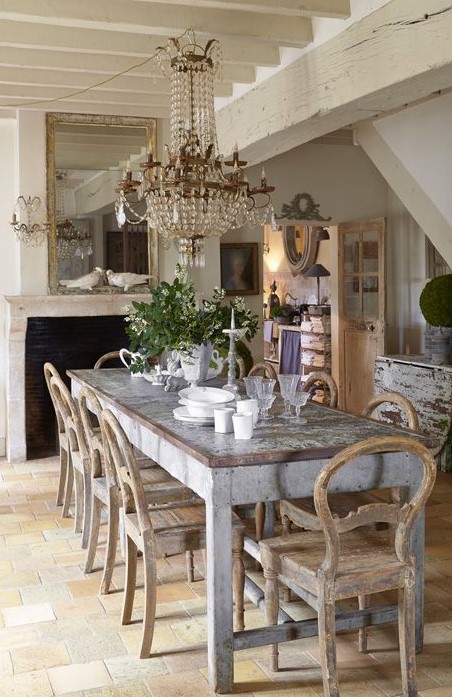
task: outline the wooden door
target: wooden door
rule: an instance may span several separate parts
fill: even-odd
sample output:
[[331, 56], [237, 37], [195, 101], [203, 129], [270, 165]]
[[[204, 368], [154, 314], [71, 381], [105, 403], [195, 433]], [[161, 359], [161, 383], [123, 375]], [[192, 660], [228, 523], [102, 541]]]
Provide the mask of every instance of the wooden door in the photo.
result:
[[383, 218], [342, 224], [338, 226], [339, 242], [339, 403], [341, 408], [349, 412], [359, 414], [363, 409], [374, 392], [374, 372], [375, 356], [384, 353], [385, 345], [385, 222]]

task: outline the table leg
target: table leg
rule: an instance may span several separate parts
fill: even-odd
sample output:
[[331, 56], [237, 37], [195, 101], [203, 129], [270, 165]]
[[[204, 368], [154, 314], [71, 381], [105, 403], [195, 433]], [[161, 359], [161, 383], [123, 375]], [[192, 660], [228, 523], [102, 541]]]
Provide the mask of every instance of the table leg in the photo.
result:
[[206, 535], [207, 557], [207, 619], [208, 641], [208, 669], [209, 681], [213, 689], [219, 693], [231, 692], [233, 684], [233, 610], [232, 587], [232, 536], [231, 523], [232, 513], [230, 505], [219, 502], [215, 503], [217, 482], [210, 495], [206, 500]]
[[425, 545], [425, 513], [421, 513], [413, 527], [411, 538], [411, 549], [414, 554], [416, 559], [415, 580], [415, 605], [416, 609], [415, 624], [415, 642], [416, 652], [420, 652], [423, 648], [424, 626], [424, 567]]

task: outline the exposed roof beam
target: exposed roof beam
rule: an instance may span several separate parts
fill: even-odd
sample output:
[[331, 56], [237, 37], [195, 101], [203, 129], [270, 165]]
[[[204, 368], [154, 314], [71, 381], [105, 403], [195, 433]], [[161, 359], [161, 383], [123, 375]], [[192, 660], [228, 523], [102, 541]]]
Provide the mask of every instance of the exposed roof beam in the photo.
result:
[[[152, 56], [163, 42], [155, 38], [127, 33], [117, 33], [112, 41], [112, 35], [107, 32], [99, 32], [93, 29], [73, 29], [69, 32], [66, 27], [56, 26], [48, 26], [40, 24], [0, 22], [0, 46], [24, 49], [30, 48], [48, 50], [111, 55], [120, 55], [132, 57], [139, 59]], [[250, 44], [233, 40], [221, 42], [223, 58], [225, 62], [243, 63], [270, 67], [279, 65], [280, 57], [278, 45], [272, 46], [264, 43], [258, 44]]]
[[[63, 88], [68, 95], [72, 90], [85, 89], [109, 78], [104, 74], [96, 73], [70, 72], [62, 70], [46, 70], [29, 68], [25, 71], [21, 68], [5, 68], [0, 65], [0, 85], [12, 84], [11, 93], [19, 86], [24, 90], [28, 86], [52, 87]], [[141, 93], [151, 96], [155, 94], [170, 94], [170, 82], [166, 77], [150, 78], [146, 76], [128, 75], [117, 77], [97, 89], [107, 89], [113, 91], [131, 93]], [[232, 95], [232, 83], [219, 82], [215, 84], [215, 96], [227, 97]]]
[[[135, 61], [126, 56], [115, 56], [102, 54], [66, 52], [60, 53], [56, 51], [37, 48], [28, 48], [25, 52], [22, 48], [3, 47], [0, 53], [0, 67], [23, 70], [28, 69], [41, 69], [51, 71], [55, 70], [60, 71], [103, 74], [104, 76], [113, 75], [128, 70]], [[229, 62], [224, 62], [222, 69], [222, 81], [227, 82], [254, 83], [256, 77], [255, 68], [251, 65]], [[154, 62], [150, 62], [127, 73], [131, 76], [139, 75], [150, 79], [162, 77], [162, 72], [159, 66]], [[152, 88], [151, 82], [148, 88]]]
[[[274, 0], [195, 0], [195, 3], [198, 8], [210, 8], [261, 13], [274, 14], [276, 9], [278, 14], [285, 15], [338, 18], [344, 19], [350, 15], [350, 0], [305, 0], [301, 3], [300, 0]], [[172, 5], [184, 5], [193, 6], [193, 0], [165, 0], [165, 4]], [[159, 0], [137, 0], [151, 5]]]
[[394, 0], [329, 41], [306, 53], [282, 70], [221, 110], [217, 115], [217, 125], [221, 151], [226, 154], [232, 151], [233, 145], [237, 140], [244, 158], [254, 163], [270, 158], [321, 135], [385, 111], [396, 108], [441, 89], [448, 89], [452, 84], [452, 7], [443, 0], [429, 0], [427, 16], [425, 0]]
[[126, 3], [121, 0], [99, 0], [89, 3], [82, 3], [78, 0], [65, 0], [64, 5], [58, 0], [49, 0], [45, 3], [38, 3], [34, 0], [3, 0], [0, 6], [0, 21], [19, 23], [23, 22], [79, 29], [94, 29], [109, 33], [128, 33], [162, 37], [180, 35], [189, 27], [193, 28], [199, 37], [204, 37], [214, 35], [218, 38], [235, 38], [246, 37], [247, 41], [267, 42], [274, 44], [303, 47], [312, 41], [312, 29], [310, 19], [300, 16], [285, 16], [278, 14], [277, 9], [273, 14], [267, 15], [231, 10], [200, 8], [189, 6], [169, 6], [163, 3]]

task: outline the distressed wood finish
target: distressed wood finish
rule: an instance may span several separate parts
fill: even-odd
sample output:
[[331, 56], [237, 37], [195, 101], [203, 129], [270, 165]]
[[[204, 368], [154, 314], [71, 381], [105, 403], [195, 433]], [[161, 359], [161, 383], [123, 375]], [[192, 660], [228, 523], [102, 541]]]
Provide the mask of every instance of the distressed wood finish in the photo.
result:
[[259, 362], [252, 366], [247, 376], [261, 375], [269, 379], [277, 379], [277, 374], [273, 366], [267, 363], [263, 362]]
[[[120, 497], [116, 479], [110, 476], [104, 465], [104, 452], [100, 432], [92, 426], [92, 416], [94, 414], [99, 424], [102, 408], [98, 399], [90, 388], [83, 386], [78, 395], [78, 404], [88, 450], [90, 465], [90, 486], [91, 500], [89, 508], [90, 516], [85, 565], [85, 574], [92, 571], [97, 549], [102, 508], [106, 511], [108, 524], [106, 549], [103, 573], [100, 586], [100, 594], [109, 593], [115, 563], [119, 525]], [[183, 501], [187, 503], [195, 498], [193, 492], [171, 476], [162, 468], [151, 460], [136, 457], [148, 505], [158, 506], [172, 504]], [[193, 553], [187, 550], [187, 581], [193, 581]]]
[[328, 406], [335, 408], [337, 407], [338, 397], [338, 389], [334, 378], [329, 374], [322, 371], [315, 371], [310, 373], [303, 385], [303, 391], [308, 392], [319, 382], [323, 385], [324, 393], [324, 403]]
[[[301, 429], [290, 421], [277, 418], [282, 406], [277, 401], [273, 409], [276, 416], [265, 429], [257, 429], [251, 441], [236, 441], [232, 434], [218, 434], [210, 429], [175, 421], [172, 413], [178, 399], [176, 394], [168, 393], [144, 380], [132, 378], [125, 369], [68, 371], [75, 395], [83, 383], [91, 387], [103, 406], [108, 406], [117, 417], [131, 442], [206, 501], [208, 651], [209, 681], [218, 693], [230, 692], [233, 686], [232, 655], [234, 649], [267, 643], [269, 635], [259, 629], [233, 633], [232, 623], [231, 558], [223, 553], [227, 542], [231, 541], [231, 509], [236, 504], [266, 502], [312, 495], [316, 478], [327, 460], [352, 442], [384, 435], [399, 435], [406, 433], [396, 427], [344, 413], [320, 405], [308, 404], [304, 413], [308, 421]], [[406, 485], [408, 493], [415, 487], [419, 477], [407, 465], [413, 456], [402, 453], [391, 458], [391, 468], [382, 467], [387, 455], [361, 455], [349, 473], [346, 468], [338, 475], [330, 488], [334, 491], [350, 491]], [[422, 514], [413, 528], [411, 546], [416, 555], [416, 638], [418, 649], [422, 646], [423, 624], [423, 519]], [[371, 623], [376, 616], [369, 611], [358, 619], [346, 617], [342, 626]], [[272, 629], [271, 644], [288, 634], [285, 624]], [[428, 439], [414, 433], [411, 438], [428, 443]]]
[[62, 513], [62, 517], [68, 517], [69, 513], [70, 497], [67, 493], [68, 476], [72, 476], [71, 466], [69, 462], [70, 453], [67, 434], [65, 428], [63, 417], [59, 410], [57, 401], [55, 399], [51, 389], [50, 381], [53, 376], [60, 376], [53, 363], [47, 362], [44, 365], [44, 375], [55, 412], [57, 422], [59, 446], [60, 472], [57, 492], [56, 505], [63, 506]]
[[[261, 562], [264, 570], [267, 619], [269, 624], [276, 624], [279, 606], [278, 578], [284, 583], [289, 580], [303, 591], [301, 595], [318, 613], [320, 648], [324, 693], [325, 697], [339, 697], [336, 658], [336, 601], [343, 599], [396, 589], [399, 593], [398, 615], [401, 671], [404, 697], [414, 697], [417, 693], [415, 675], [415, 596], [414, 589], [416, 568], [409, 540], [411, 528], [422, 511], [434, 485], [436, 470], [434, 459], [425, 446], [404, 436], [388, 437], [383, 436], [356, 443], [335, 456], [324, 468], [317, 479], [314, 490], [314, 499], [320, 531], [275, 538], [261, 541]], [[421, 463], [422, 479], [416, 492], [403, 503], [371, 503], [350, 512], [344, 519], [332, 514], [328, 501], [328, 487], [331, 480], [344, 467], [363, 455], [386, 454], [385, 467], [391, 467], [390, 454], [401, 452], [410, 453]], [[380, 522], [396, 524], [395, 537], [385, 531], [376, 532], [372, 526]], [[278, 670], [278, 651], [275, 643], [271, 650], [272, 669]], [[360, 610], [369, 604], [365, 601], [360, 603]], [[409, 462], [406, 467], [412, 468], [415, 463]]]
[[[375, 387], [378, 392], [393, 390], [406, 394], [412, 402], [418, 414], [420, 430], [433, 438], [437, 438], [436, 453], [438, 464], [442, 471], [452, 471], [452, 365], [435, 365], [431, 363], [423, 356], [378, 356], [375, 363]], [[397, 424], [403, 423], [396, 412], [384, 410], [383, 415], [386, 421]]]
[[[137, 549], [143, 553], [145, 597], [143, 629], [140, 653], [140, 658], [149, 658], [151, 650], [156, 610], [156, 558], [159, 547], [169, 554], [176, 554], [183, 551], [204, 549], [206, 545], [205, 506], [181, 502], [169, 508], [149, 506], [140, 470], [134, 456], [131, 444], [115, 416], [110, 410], [106, 409], [101, 412], [100, 424], [107, 477], [114, 481], [121, 491], [126, 540], [126, 575], [121, 623], [126, 624], [131, 622], [136, 585]], [[243, 526], [238, 517], [234, 516], [232, 522], [232, 533], [229, 547], [223, 537], [224, 549], [232, 549], [234, 574], [233, 583], [229, 585], [229, 593], [232, 584], [235, 592], [237, 630], [244, 630], [243, 609], [244, 571], [242, 554], [243, 550]], [[231, 530], [231, 518], [228, 519], [226, 527]]]
[[67, 483], [65, 495], [65, 504], [69, 505], [72, 495], [72, 482], [75, 486], [75, 502], [74, 531], [82, 533], [82, 547], [86, 548], [88, 543], [89, 523], [91, 516], [91, 483], [89, 455], [85, 437], [77, 405], [60, 376], [55, 374], [50, 379], [50, 387], [51, 393], [64, 422], [64, 428], [67, 435], [70, 454], [69, 460], [72, 474], [67, 476]]

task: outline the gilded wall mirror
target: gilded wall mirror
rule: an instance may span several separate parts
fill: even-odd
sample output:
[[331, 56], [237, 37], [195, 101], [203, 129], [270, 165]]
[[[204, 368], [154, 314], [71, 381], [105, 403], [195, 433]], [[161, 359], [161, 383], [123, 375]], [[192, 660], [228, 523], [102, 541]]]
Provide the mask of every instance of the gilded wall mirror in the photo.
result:
[[283, 225], [282, 229], [283, 243], [285, 256], [291, 272], [293, 276], [300, 274], [307, 270], [315, 261], [317, 257], [319, 243], [317, 237], [317, 232], [318, 226], [294, 225]]
[[[155, 232], [149, 228], [147, 222], [135, 225], [126, 224], [120, 229], [117, 223], [114, 208], [116, 185], [129, 161], [139, 171], [138, 163], [146, 159], [148, 151], [155, 152], [156, 140], [156, 122], [152, 119], [81, 114], [48, 113], [46, 121], [47, 171], [47, 202], [49, 223], [49, 289], [51, 293], [116, 292], [143, 292], [149, 283], [155, 284], [158, 279], [158, 247]], [[109, 285], [106, 273], [101, 274], [98, 282], [90, 290], [88, 281], [77, 287], [78, 279], [92, 273], [97, 268], [119, 274], [129, 272], [142, 275], [144, 283], [128, 288]], [[109, 280], [121, 282], [121, 277], [114, 279]]]

